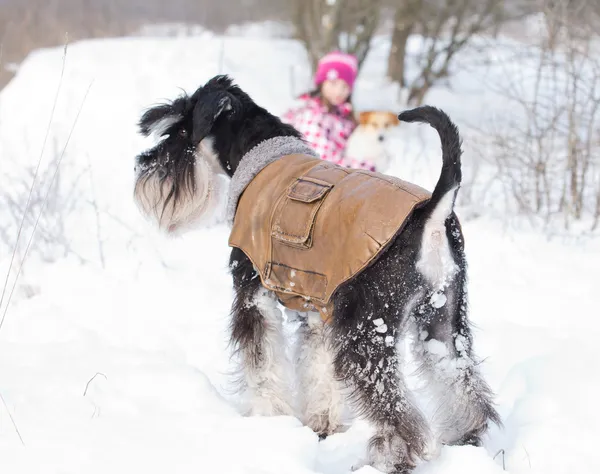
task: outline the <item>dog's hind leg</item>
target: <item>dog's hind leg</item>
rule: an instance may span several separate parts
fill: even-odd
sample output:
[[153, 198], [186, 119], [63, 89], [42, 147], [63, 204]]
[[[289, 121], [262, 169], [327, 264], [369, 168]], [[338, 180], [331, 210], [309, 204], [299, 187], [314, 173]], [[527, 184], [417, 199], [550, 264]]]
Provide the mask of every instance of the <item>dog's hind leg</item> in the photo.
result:
[[335, 433], [340, 428], [343, 406], [343, 390], [342, 383], [335, 377], [334, 366], [334, 347], [331, 340], [331, 328], [329, 324], [324, 323], [318, 313], [312, 312], [302, 324], [300, 328], [297, 349], [298, 388], [300, 403], [300, 413], [303, 423], [308, 426], [322, 437]]
[[347, 383], [351, 391], [351, 400], [359, 413], [374, 425], [375, 432], [369, 443], [367, 463], [385, 473], [408, 473], [416, 464], [419, 458], [424, 459], [430, 438], [429, 430], [424, 417], [415, 404], [400, 371], [400, 360], [396, 345], [399, 330], [396, 326], [394, 312], [374, 311], [369, 302], [358, 297], [343, 305], [336, 306], [336, 312], [345, 307], [345, 311], [335, 314], [334, 336], [337, 343], [335, 362], [336, 375]]
[[453, 214], [448, 221], [447, 231], [441, 236], [448, 241], [449, 254], [456, 264], [455, 271], [446, 276], [444, 285], [432, 285], [430, 290], [418, 304], [414, 313], [417, 331], [414, 348], [414, 353], [420, 366], [419, 372], [434, 395], [437, 402], [433, 417], [433, 427], [441, 444], [465, 444], [480, 445], [482, 435], [486, 430], [490, 421], [500, 425], [500, 420], [492, 402], [492, 392], [482, 377], [472, 349], [472, 336], [468, 320], [468, 308], [466, 292], [466, 262], [464, 257], [462, 235], [455, 216]]
[[460, 294], [448, 291], [445, 296], [445, 308], [432, 307], [432, 300], [423, 302], [418, 311], [417, 334], [415, 338], [414, 353], [419, 365], [419, 375], [426, 381], [427, 389], [431, 391], [437, 402], [433, 416], [433, 429], [437, 434], [440, 443], [454, 445], [467, 444], [480, 445], [482, 436], [487, 429], [490, 421], [500, 424], [499, 416], [493, 407], [491, 390], [480, 374], [477, 362], [472, 351], [472, 339]]
[[293, 415], [291, 402], [291, 382], [289, 378], [292, 372], [289, 362], [286, 357], [282, 327], [282, 316], [274, 296], [261, 285], [261, 281], [250, 260], [238, 249], [233, 249], [230, 260], [230, 266], [234, 284], [235, 297], [232, 310], [231, 333], [231, 341], [240, 359], [240, 373], [239, 380], [241, 387], [249, 398], [249, 415]]

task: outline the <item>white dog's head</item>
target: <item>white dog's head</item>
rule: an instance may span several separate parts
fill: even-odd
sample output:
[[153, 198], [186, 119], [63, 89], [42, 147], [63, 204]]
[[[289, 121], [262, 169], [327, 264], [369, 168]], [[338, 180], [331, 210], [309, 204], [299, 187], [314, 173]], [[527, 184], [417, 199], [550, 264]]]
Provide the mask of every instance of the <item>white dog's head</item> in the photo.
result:
[[389, 165], [389, 158], [385, 149], [385, 143], [388, 131], [400, 123], [395, 113], [387, 111], [364, 111], [359, 114], [359, 124], [350, 137], [347, 144], [346, 155], [353, 161], [370, 163], [377, 171], [384, 171]]

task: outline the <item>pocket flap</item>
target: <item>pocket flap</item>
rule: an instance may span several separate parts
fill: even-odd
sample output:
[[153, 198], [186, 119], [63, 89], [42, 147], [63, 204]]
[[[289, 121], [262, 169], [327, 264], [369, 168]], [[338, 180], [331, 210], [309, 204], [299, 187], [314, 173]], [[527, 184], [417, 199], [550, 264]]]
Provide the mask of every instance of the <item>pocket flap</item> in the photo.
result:
[[332, 184], [312, 178], [303, 177], [296, 180], [289, 190], [288, 195], [290, 199], [307, 203], [310, 203], [323, 197], [332, 186]]
[[312, 244], [311, 236], [317, 213], [323, 202], [325, 196], [333, 185], [329, 183], [311, 178], [299, 178], [288, 190], [281, 203], [276, 207], [272, 232], [272, 236], [278, 240], [290, 245], [302, 248], [310, 248]]

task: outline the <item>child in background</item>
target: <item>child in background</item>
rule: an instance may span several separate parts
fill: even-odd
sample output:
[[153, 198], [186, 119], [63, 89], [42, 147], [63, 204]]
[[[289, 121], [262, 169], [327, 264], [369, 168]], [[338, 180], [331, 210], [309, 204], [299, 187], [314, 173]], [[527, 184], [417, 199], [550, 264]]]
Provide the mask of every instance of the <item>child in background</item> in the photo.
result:
[[299, 97], [300, 105], [284, 114], [282, 120], [290, 124], [303, 134], [308, 144], [312, 146], [322, 159], [344, 166], [349, 166], [345, 159], [345, 150], [347, 141], [357, 124], [354, 118], [350, 99], [358, 69], [357, 59], [351, 55], [336, 51], [326, 55], [319, 61], [317, 70], [314, 78], [316, 89]]

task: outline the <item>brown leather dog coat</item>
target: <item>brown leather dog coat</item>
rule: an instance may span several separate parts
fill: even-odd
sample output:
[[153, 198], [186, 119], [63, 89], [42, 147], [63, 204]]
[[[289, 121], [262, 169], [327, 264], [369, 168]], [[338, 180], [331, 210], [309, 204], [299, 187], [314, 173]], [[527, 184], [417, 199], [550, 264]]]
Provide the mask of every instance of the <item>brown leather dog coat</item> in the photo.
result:
[[250, 259], [259, 273], [263, 285], [276, 293], [282, 304], [290, 309], [300, 311], [318, 310], [325, 321], [332, 313], [332, 296], [338, 287], [372, 264], [400, 231], [413, 210], [431, 197], [430, 193], [418, 186], [393, 177], [361, 170], [347, 169], [311, 156], [296, 154], [282, 157], [262, 169], [247, 186], [239, 199], [228, 245], [241, 249]]

